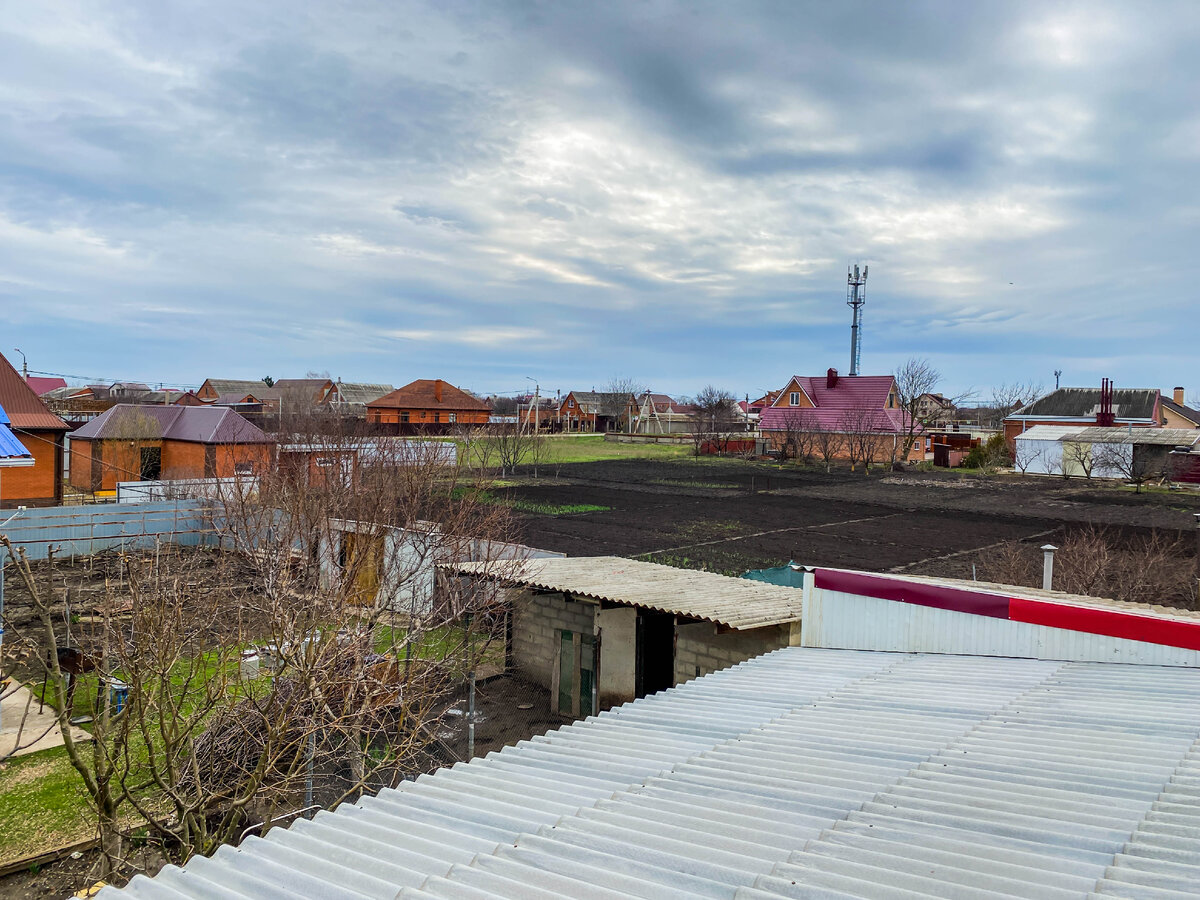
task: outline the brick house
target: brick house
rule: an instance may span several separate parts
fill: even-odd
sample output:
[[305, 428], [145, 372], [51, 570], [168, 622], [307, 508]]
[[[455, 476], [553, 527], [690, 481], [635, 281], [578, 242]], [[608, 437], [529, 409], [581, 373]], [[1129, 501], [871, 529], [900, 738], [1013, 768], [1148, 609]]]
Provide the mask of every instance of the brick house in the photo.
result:
[[461, 425], [483, 425], [489, 422], [491, 410], [486, 402], [440, 379], [420, 379], [412, 382], [366, 404], [366, 421], [378, 427], [381, 432], [396, 435], [420, 433], [447, 433]]
[[[1136, 428], [1162, 428], [1163, 416], [1160, 391], [1156, 389], [1116, 389], [1109, 386], [1096, 388], [1060, 388], [1036, 400], [1006, 417], [1003, 424], [1005, 439], [1010, 451], [1015, 453], [1017, 436], [1036, 425], [1077, 426], [1124, 426]], [[1103, 421], [1106, 388], [1112, 417], [1111, 421]], [[1188, 423], [1177, 427], [1194, 427]]]
[[117, 405], [71, 434], [71, 485], [87, 492], [115, 490], [118, 482], [149, 480], [249, 477], [268, 473], [273, 462], [274, 442], [264, 432], [229, 408]]
[[13, 434], [34, 458], [34, 465], [15, 467], [8, 470], [0, 483], [0, 507], [11, 508], [18, 506], [54, 506], [62, 503], [62, 475], [64, 459], [64, 436], [69, 429], [67, 423], [50, 411], [46, 404], [4, 357], [0, 354], [0, 405], [6, 412]]
[[1184, 388], [1175, 386], [1172, 398], [1160, 397], [1161, 411], [1161, 420], [1164, 428], [1200, 428], [1200, 410], [1189, 407], [1185, 404]]
[[562, 400], [558, 409], [558, 417], [563, 431], [586, 432], [606, 432], [620, 429], [623, 424], [634, 421], [638, 410], [637, 399], [631, 394], [627, 397], [599, 392], [570, 391]]
[[[774, 450], [781, 450], [798, 435], [840, 435], [834, 458], [843, 460], [855, 457], [849, 445], [852, 436], [862, 436], [860, 442], [869, 440], [875, 463], [888, 460], [902, 451], [907, 434], [907, 419], [902, 409], [894, 376], [841, 376], [832, 367], [821, 377], [793, 376], [779, 392], [773, 403], [761, 412], [759, 428]], [[907, 458], [911, 461], [924, 460], [926, 451], [925, 440], [919, 436]]]

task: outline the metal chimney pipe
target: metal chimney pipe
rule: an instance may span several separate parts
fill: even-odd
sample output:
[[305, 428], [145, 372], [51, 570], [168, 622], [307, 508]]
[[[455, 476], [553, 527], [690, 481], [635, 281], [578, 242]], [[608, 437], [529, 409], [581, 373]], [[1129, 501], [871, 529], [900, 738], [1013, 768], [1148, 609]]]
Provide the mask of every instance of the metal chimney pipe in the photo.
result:
[[1054, 559], [1054, 554], [1058, 547], [1051, 544], [1046, 544], [1041, 547], [1044, 553], [1043, 578], [1042, 588], [1047, 591], [1052, 590]]

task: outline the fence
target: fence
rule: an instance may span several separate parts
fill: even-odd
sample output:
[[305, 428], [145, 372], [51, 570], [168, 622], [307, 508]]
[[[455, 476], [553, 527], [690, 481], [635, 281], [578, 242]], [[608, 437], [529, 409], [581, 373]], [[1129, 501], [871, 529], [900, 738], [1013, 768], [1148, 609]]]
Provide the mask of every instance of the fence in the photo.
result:
[[59, 507], [0, 512], [0, 534], [6, 534], [14, 545], [23, 548], [30, 559], [45, 559], [53, 546], [57, 555], [83, 556], [118, 547], [132, 548], [150, 546], [159, 538], [186, 545], [197, 546], [211, 541], [213, 529], [208, 503], [197, 498], [167, 502], [144, 502], [129, 504], [108, 504], [97, 507]]
[[258, 478], [253, 476], [237, 477], [117, 482], [116, 502], [123, 504], [137, 504], [188, 499], [222, 499], [239, 494], [244, 497], [258, 488]]

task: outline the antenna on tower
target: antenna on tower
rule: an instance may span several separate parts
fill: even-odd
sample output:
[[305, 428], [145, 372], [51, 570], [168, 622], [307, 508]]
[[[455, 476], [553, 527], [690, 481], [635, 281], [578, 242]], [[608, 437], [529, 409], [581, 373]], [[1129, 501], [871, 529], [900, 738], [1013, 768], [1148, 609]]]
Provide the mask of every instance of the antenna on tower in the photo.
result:
[[851, 352], [850, 375], [854, 376], [859, 374], [861, 349], [861, 311], [865, 301], [865, 288], [868, 272], [868, 267], [864, 265], [860, 274], [859, 265], [848, 267], [848, 284], [847, 305], [853, 309], [853, 317], [851, 333]]

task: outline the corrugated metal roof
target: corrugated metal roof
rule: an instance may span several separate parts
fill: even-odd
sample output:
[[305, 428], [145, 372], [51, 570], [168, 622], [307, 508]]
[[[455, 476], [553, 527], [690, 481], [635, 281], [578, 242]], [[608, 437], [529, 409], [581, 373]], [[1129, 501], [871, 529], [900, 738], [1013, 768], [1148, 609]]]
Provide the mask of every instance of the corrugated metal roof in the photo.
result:
[[147, 439], [161, 439], [214, 444], [233, 444], [272, 443], [271, 439], [260, 429], [228, 407], [214, 407], [143, 405], [121, 404], [113, 407], [72, 433], [71, 439], [94, 440], [142, 438]]
[[8, 465], [17, 465], [21, 463], [15, 461], [31, 458], [30, 452], [16, 437], [11, 430], [9, 417], [1, 405], [0, 408], [0, 460], [9, 460]]
[[41, 430], [68, 431], [69, 427], [61, 418], [50, 412], [46, 405], [2, 354], [0, 354], [0, 403], [6, 410], [14, 430], [20, 431]]
[[774, 404], [780, 404], [787, 398], [788, 390], [794, 382], [815, 403], [815, 408], [773, 405], [761, 411], [760, 428], [764, 430], [786, 430], [791, 427], [803, 430], [858, 431], [864, 428], [874, 432], [897, 433], [906, 430], [904, 412], [898, 408], [886, 408], [887, 399], [894, 383], [894, 376], [839, 376], [833, 389], [828, 387], [826, 376], [812, 377], [794, 375], [786, 388], [777, 395]]
[[[571, 557], [567, 558], [528, 560], [510, 580], [514, 583], [633, 606], [639, 606], [712, 622], [738, 631], [800, 620], [802, 611], [802, 590], [716, 574], [615, 557]], [[469, 562], [453, 565], [455, 570], [465, 573], [494, 574], [494, 566]]]
[[1191, 446], [1200, 441], [1200, 429], [1106, 427], [1092, 426], [1036, 425], [1017, 435], [1017, 439], [1025, 438], [1033, 440], [1076, 441], [1087, 443], [1138, 444], [1168, 446]]
[[1200, 794], [1200, 671], [1174, 668], [788, 648], [361, 800], [186, 864], [133, 880], [125, 891], [104, 888], [100, 898], [469, 898], [811, 898], [1196, 897]]

